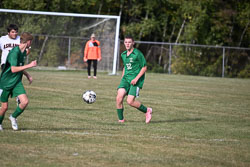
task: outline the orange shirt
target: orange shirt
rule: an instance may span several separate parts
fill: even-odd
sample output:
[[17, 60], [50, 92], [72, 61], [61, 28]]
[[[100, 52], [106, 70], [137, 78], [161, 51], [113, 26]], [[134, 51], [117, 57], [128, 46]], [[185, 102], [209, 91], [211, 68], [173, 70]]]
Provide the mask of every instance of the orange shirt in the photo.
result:
[[84, 59], [88, 59], [93, 60], [101, 59], [101, 55], [100, 42], [97, 40], [91, 41], [93, 40], [89, 40], [86, 44], [85, 46], [84, 55]]

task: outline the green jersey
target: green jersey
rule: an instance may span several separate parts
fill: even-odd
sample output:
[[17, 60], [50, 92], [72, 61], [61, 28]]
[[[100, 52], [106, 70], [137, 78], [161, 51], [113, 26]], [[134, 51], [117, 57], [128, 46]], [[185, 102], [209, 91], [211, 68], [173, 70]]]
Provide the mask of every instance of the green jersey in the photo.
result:
[[17, 83], [21, 82], [22, 81], [23, 71], [21, 71], [16, 73], [12, 73], [11, 68], [11, 66], [22, 66], [24, 65], [24, 61], [26, 56], [26, 51], [23, 52], [23, 54], [18, 46], [14, 48], [13, 48], [9, 53], [7, 57], [6, 63], [1, 74], [0, 79], [0, 88], [7, 90], [9, 90], [15, 87]]
[[[124, 51], [121, 55], [121, 57], [123, 61], [125, 71], [124, 74], [123, 78], [129, 82], [129, 83], [140, 73], [141, 69], [147, 65], [143, 54], [137, 49], [135, 47], [130, 55], [127, 55], [127, 51]], [[145, 74], [144, 73], [138, 81], [136, 85], [137, 86], [140, 88], [142, 88], [144, 82], [145, 76]]]

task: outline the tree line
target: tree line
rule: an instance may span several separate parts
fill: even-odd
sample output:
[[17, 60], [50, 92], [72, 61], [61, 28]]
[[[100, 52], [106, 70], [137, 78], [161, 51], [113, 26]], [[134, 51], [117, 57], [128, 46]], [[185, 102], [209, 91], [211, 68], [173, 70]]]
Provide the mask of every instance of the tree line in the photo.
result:
[[[121, 40], [127, 34], [131, 35], [138, 41], [152, 41], [176, 43], [211, 45], [241, 47], [250, 48], [250, 4], [248, 0], [201, 0], [203, 1], [192, 0], [103, 0], [22, 0], [22, 3], [15, 0], [2, 0], [0, 3], [0, 8], [9, 9], [62, 12], [73, 13], [112, 15], [117, 15], [121, 16], [120, 35]], [[173, 73], [200, 75], [217, 76], [220, 72], [217, 67], [221, 60], [220, 55], [215, 52], [204, 52], [202, 58], [200, 54], [201, 50], [192, 48], [192, 52], [188, 52], [189, 56], [188, 58], [186, 48], [179, 48], [174, 51], [174, 55], [179, 58], [173, 61]], [[250, 61], [249, 50], [241, 52], [235, 52], [228, 54], [226, 65], [227, 76], [232, 77], [250, 77]], [[160, 72], [165, 72], [166, 66], [166, 60], [163, 59], [161, 54], [158, 54], [154, 60], [150, 61], [151, 69]], [[146, 48], [138, 45], [148, 52], [151, 48]]]

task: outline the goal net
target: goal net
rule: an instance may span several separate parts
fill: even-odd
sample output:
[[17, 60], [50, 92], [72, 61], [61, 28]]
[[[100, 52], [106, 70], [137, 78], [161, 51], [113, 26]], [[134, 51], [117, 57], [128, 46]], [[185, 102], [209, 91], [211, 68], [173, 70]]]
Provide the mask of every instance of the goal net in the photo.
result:
[[16, 24], [19, 28], [19, 35], [23, 32], [30, 32], [34, 37], [31, 52], [27, 59], [27, 63], [33, 60], [37, 60], [39, 68], [45, 67], [48, 68], [71, 69], [84, 69], [88, 66], [83, 61], [85, 44], [89, 40], [92, 33], [95, 33], [96, 39], [100, 41], [101, 45], [102, 61], [98, 62], [98, 70], [105, 71], [116, 75], [119, 35], [120, 16], [77, 14], [69, 13], [47, 12], [16, 10], [0, 9], [0, 35], [7, 35], [6, 27], [10, 24]]

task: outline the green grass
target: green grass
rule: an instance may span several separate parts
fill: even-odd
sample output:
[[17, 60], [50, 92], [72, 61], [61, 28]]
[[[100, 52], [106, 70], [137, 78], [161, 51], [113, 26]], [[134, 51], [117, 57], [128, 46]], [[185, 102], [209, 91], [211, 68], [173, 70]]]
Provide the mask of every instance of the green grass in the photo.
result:
[[[25, 166], [30, 167], [42, 166], [46, 167], [81, 166], [128, 166], [135, 167], [172, 166], [199, 167], [208, 166], [212, 167], [219, 166], [250, 166], [250, 79], [237, 79], [157, 74], [147, 73], [144, 88], [140, 92], [140, 101], [146, 106], [153, 107], [153, 117], [150, 124], [145, 124], [145, 116], [139, 111], [125, 104], [125, 117], [127, 121], [123, 124], [118, 124], [115, 104], [116, 92], [121, 76], [110, 76], [105, 73], [98, 73], [98, 80], [87, 79], [86, 71], [45, 71], [31, 70], [30, 73], [35, 80], [30, 86], [24, 77], [24, 82], [30, 102], [28, 107], [18, 119], [20, 131], [12, 131], [8, 117], [16, 107], [15, 99], [10, 99], [9, 109], [3, 123], [4, 131], [0, 133], [0, 166]], [[97, 101], [92, 105], [84, 103], [81, 97], [83, 92], [90, 89], [97, 93]]]

